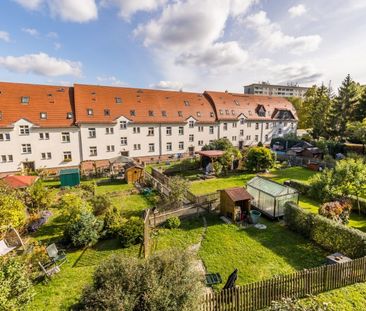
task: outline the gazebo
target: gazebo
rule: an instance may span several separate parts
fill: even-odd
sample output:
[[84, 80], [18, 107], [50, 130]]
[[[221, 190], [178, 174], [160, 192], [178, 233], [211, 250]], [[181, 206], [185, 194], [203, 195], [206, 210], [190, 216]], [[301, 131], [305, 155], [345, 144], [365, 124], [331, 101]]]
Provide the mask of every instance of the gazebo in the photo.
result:
[[287, 202], [294, 202], [298, 204], [299, 195], [297, 190], [287, 186], [281, 184], [260, 176], [256, 176], [247, 183], [247, 191], [251, 194], [254, 199], [251, 203], [253, 206], [264, 214], [273, 219], [279, 217], [284, 216], [284, 207]]
[[202, 167], [206, 173], [208, 173], [213, 170], [212, 165], [213, 162], [224, 155], [225, 152], [221, 150], [203, 150], [205, 151], [201, 151], [195, 152], [201, 156], [201, 163]]

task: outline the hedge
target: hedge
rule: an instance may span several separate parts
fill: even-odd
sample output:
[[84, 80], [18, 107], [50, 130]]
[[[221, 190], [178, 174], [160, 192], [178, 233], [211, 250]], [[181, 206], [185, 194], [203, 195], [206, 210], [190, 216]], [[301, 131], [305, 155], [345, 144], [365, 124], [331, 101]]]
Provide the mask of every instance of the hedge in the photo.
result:
[[285, 221], [289, 229], [302, 234], [312, 240], [325, 249], [332, 252], [339, 252], [349, 257], [355, 258], [366, 256], [366, 233], [359, 230], [346, 227], [322, 216], [306, 212], [295, 204], [293, 203], [287, 203], [285, 209]]

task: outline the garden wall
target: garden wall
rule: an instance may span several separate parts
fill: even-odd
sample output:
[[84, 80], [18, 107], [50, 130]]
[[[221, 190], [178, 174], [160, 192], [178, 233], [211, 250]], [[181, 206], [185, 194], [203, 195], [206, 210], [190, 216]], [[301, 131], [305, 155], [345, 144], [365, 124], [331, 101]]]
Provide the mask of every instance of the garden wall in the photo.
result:
[[346, 227], [322, 216], [307, 212], [293, 203], [287, 203], [285, 209], [285, 221], [289, 229], [299, 233], [312, 240], [324, 248], [332, 252], [339, 252], [351, 258], [358, 258], [366, 256], [366, 233], [359, 230]]

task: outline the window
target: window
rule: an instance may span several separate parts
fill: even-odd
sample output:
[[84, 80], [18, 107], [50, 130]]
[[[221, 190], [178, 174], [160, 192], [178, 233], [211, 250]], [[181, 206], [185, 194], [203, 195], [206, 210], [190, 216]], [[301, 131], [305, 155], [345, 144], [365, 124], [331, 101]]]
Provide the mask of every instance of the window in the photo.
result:
[[70, 133], [68, 132], [64, 132], [60, 133], [62, 134], [62, 142], [67, 143], [71, 142], [70, 141]]
[[184, 135], [184, 127], [179, 127], [179, 133], [178, 131], [179, 135]]
[[154, 115], [154, 111], [150, 110], [149, 111], [148, 113], [150, 117], [153, 117]]
[[184, 103], [185, 106], [190, 106], [190, 105], [189, 101], [185, 100]]
[[110, 109], [104, 109], [104, 116], [110, 116]]
[[73, 113], [71, 112], [67, 112], [66, 117], [66, 119], [72, 119], [73, 117]]
[[162, 111], [162, 115], [163, 117], [167, 117], [167, 112], [166, 111]]
[[269, 139], [269, 137], [267, 133], [265, 136], [265, 141], [268, 141]]
[[245, 122], [245, 119], [243, 118], [240, 119], [240, 123], [242, 126]]
[[106, 150], [108, 152], [114, 152], [115, 150], [115, 146], [113, 145], [107, 145]]
[[258, 130], [259, 128], [259, 123], [255, 123], [255, 129]]
[[223, 123], [223, 129], [225, 132], [228, 128], [228, 124], [227, 123]]
[[189, 121], [189, 128], [194, 128], [194, 121]]
[[130, 110], [130, 116], [136, 116], [136, 111], [134, 110]]
[[179, 150], [183, 150], [184, 148], [184, 142], [179, 142], [178, 145]]
[[134, 144], [134, 150], [141, 150], [141, 145], [139, 144]]
[[89, 108], [87, 110], [87, 115], [89, 116], [93, 116], [93, 109]]
[[199, 126], [198, 128], [198, 132], [203, 132], [204, 131], [204, 127], [203, 126]]
[[39, 133], [39, 136], [40, 140], [49, 140], [49, 133]]
[[31, 145], [29, 144], [23, 144], [21, 145], [22, 149], [22, 153], [25, 154], [31, 154], [32, 150], [31, 152]]
[[0, 133], [0, 141], [10, 141], [10, 133]]
[[166, 150], [168, 151], [172, 151], [172, 144], [173, 143], [169, 142], [167, 143], [166, 144]]
[[1, 159], [3, 163], [7, 162], [7, 159], [6, 155], [1, 155]]
[[30, 132], [29, 127], [28, 125], [22, 125], [18, 128], [20, 128], [20, 135], [29, 135]]
[[106, 130], [106, 135], [110, 135], [114, 134], [114, 128], [112, 127], [108, 127], [104, 130]]
[[223, 115], [223, 110], [221, 108], [219, 111], [220, 115]]
[[139, 134], [140, 132], [140, 127], [133, 127], [133, 133], [135, 134]]
[[282, 134], [282, 129], [280, 128], [279, 127], [278, 134]]
[[154, 143], [150, 143], [149, 146], [149, 152], [155, 152], [155, 144]]
[[214, 126], [210, 126], [209, 129], [209, 134], [214, 134]]
[[29, 104], [30, 98], [29, 96], [22, 96], [21, 99], [21, 104]]
[[90, 147], [89, 148], [89, 155], [92, 156], [97, 156], [97, 148], [96, 146], [92, 146]]
[[199, 112], [196, 113], [197, 117], [201, 117], [201, 113]]
[[194, 140], [194, 136], [195, 135], [191, 134], [189, 136], [189, 142], [193, 142]]
[[178, 115], [179, 117], [183, 117], [183, 112], [182, 111], [178, 111]]
[[52, 158], [51, 153], [52, 152], [43, 152], [45, 153], [41, 153], [41, 159], [44, 160], [48, 160]]
[[240, 106], [239, 102], [236, 100], [234, 100], [234, 103], [238, 106]]
[[47, 119], [47, 113], [45, 112], [41, 112], [40, 115], [40, 119]]
[[148, 130], [148, 136], [154, 136], [154, 127], [149, 127]]
[[72, 153], [69, 151], [65, 151], [67, 152], [63, 152], [63, 158], [65, 162], [69, 162], [72, 161]]
[[4, 163], [9, 162], [13, 162], [13, 155], [1, 155], [1, 161]]
[[235, 111], [233, 110], [231, 110], [232, 115], [235, 115]]
[[166, 134], [167, 136], [171, 136], [172, 134], [172, 128], [171, 127], [167, 127], [166, 130]]
[[214, 116], [214, 112], [210, 112], [210, 117], [213, 118]]
[[232, 125], [233, 128], [237, 128], [237, 123], [235, 121]]
[[120, 142], [121, 140], [121, 145], [125, 146], [126, 144], [127, 146], [127, 137], [121, 137]]
[[225, 112], [226, 115], [229, 115], [230, 114], [229, 110], [226, 109]]
[[295, 123], [291, 122], [290, 127], [292, 129], [294, 129], [294, 124]]
[[127, 129], [127, 122], [125, 121], [120, 121], [120, 129]]
[[247, 135], [246, 138], [246, 140], [251, 140], [251, 135]]
[[240, 130], [240, 136], [244, 136], [244, 130]]
[[236, 141], [237, 139], [237, 137], [236, 136], [232, 136], [232, 141]]
[[284, 127], [287, 127], [287, 122], [284, 122]]
[[203, 144], [203, 140], [199, 140], [198, 143], [199, 146], [202, 146]]
[[269, 123], [267, 122], [265, 126], [265, 129], [269, 129]]
[[94, 128], [88, 128], [89, 139], [90, 138], [96, 138], [96, 129]]
[[257, 135], [255, 135], [255, 141], [258, 142], [259, 140], [259, 136]]
[[8, 162], [13, 162], [13, 155], [8, 155]]
[[248, 128], [252, 127], [251, 126], [251, 122], [248, 122], [247, 125]]
[[115, 97], [115, 103], [120, 104], [122, 103], [122, 98], [120, 97]]

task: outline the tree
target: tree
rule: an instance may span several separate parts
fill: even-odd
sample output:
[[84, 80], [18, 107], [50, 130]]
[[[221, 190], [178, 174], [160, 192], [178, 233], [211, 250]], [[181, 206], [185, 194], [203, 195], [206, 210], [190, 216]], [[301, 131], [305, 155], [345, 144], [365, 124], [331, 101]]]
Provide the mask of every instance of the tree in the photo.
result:
[[338, 201], [328, 202], [324, 203], [319, 209], [318, 212], [319, 214], [332, 220], [342, 224], [347, 225], [349, 221], [350, 211], [351, 213], [352, 206], [350, 202], [346, 200], [341, 200], [343, 201]]
[[353, 112], [353, 120], [356, 121], [363, 121], [366, 117], [366, 89], [365, 87], [356, 106]]
[[114, 256], [110, 259], [102, 263], [96, 270], [93, 277], [93, 284], [85, 289], [82, 295], [79, 306], [80, 310], [123, 310], [146, 311], [168, 311], [172, 310], [191, 311], [195, 311], [200, 309], [200, 299], [203, 292], [203, 286], [202, 282], [203, 276], [198, 273], [194, 267], [194, 262], [191, 254], [180, 250], [168, 250], [170, 251], [160, 252], [144, 261], [140, 261], [136, 258], [120, 256]]
[[112, 205], [112, 201], [111, 201], [110, 197], [105, 194], [100, 194], [102, 195], [96, 195], [92, 197], [89, 201], [89, 202], [93, 208], [93, 212], [96, 216], [104, 214]]
[[186, 179], [179, 176], [175, 176], [171, 178], [170, 177], [169, 186], [170, 190], [168, 198], [169, 203], [174, 207], [178, 208], [182, 206], [184, 201], [186, 192], [189, 187], [189, 183]]
[[0, 310], [24, 310], [26, 305], [31, 301], [34, 295], [32, 294], [34, 293], [31, 281], [27, 272], [27, 268], [24, 263], [20, 262], [19, 260], [12, 256], [8, 257], [0, 257], [0, 303]]
[[11, 226], [18, 229], [25, 225], [27, 217], [26, 212], [26, 208], [22, 201], [16, 197], [14, 193], [8, 193], [4, 194], [0, 194], [0, 233], [2, 229], [7, 227]]
[[234, 160], [240, 160], [242, 159], [242, 155], [239, 149], [234, 147], [231, 147], [227, 149], [222, 157], [220, 157], [218, 161], [222, 164], [225, 175], [227, 172], [228, 168], [233, 169], [233, 166]]
[[47, 210], [54, 204], [55, 196], [55, 192], [46, 188], [41, 180], [36, 181], [32, 186], [27, 189], [26, 196], [26, 204], [28, 208], [31, 212], [36, 212], [36, 213], [43, 210]]
[[84, 200], [79, 194], [80, 193], [70, 192], [72, 193], [67, 193], [63, 195], [60, 199], [58, 206], [61, 210], [62, 215], [66, 218], [70, 220], [77, 219], [83, 211], [91, 212], [92, 208], [89, 203]]
[[120, 226], [118, 234], [120, 238], [121, 243], [123, 247], [127, 247], [140, 243], [142, 238], [143, 238], [144, 227], [144, 223], [142, 219], [138, 217], [131, 217]]
[[303, 99], [299, 97], [291, 97], [287, 99], [291, 102], [295, 109], [297, 113], [298, 119], [298, 128], [301, 129], [306, 129], [312, 126], [310, 122], [311, 120], [309, 112], [308, 105], [305, 104]]
[[362, 143], [363, 147], [363, 153], [365, 153], [366, 135], [366, 117], [362, 122], [356, 121], [348, 123], [347, 128], [347, 136], [353, 141]]
[[221, 138], [216, 140], [202, 147], [202, 150], [220, 150], [224, 151], [234, 147], [233, 146], [229, 139], [225, 138]]
[[275, 160], [273, 153], [268, 148], [262, 147], [251, 147], [247, 153], [245, 159], [245, 165], [248, 170], [258, 172], [263, 171], [272, 167], [273, 167]]

